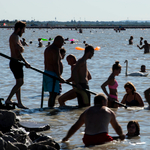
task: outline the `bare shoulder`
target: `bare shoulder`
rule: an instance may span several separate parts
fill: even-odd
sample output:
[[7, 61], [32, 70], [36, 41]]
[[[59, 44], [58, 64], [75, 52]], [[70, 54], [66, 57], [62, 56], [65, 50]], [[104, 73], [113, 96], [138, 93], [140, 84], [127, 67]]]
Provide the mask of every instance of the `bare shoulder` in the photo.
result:
[[9, 39], [11, 41], [18, 41], [19, 39], [17, 35], [13, 33], [12, 33]]
[[109, 113], [112, 115], [116, 114], [109, 108], [105, 106], [104, 109]]

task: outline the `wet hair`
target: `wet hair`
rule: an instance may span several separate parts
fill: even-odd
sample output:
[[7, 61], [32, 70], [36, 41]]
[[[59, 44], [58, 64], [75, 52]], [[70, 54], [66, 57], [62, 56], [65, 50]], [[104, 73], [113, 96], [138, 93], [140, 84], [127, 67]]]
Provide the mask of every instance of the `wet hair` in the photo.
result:
[[[135, 131], [134, 136], [136, 136], [140, 135], [140, 126], [137, 120], [131, 120], [133, 121], [129, 121], [127, 125], [127, 129], [132, 125], [130, 124], [135, 124], [136, 128], [136, 133]], [[127, 133], [127, 135], [128, 135], [128, 134]]]
[[65, 48], [61, 48], [60, 51], [61, 55], [63, 53], [66, 53], [66, 49]]
[[94, 98], [94, 105], [101, 105], [102, 107], [102, 100], [108, 101], [107, 100], [106, 96], [102, 93], [97, 94]]
[[18, 28], [23, 29], [25, 26], [26, 28], [26, 22], [21, 21], [17, 21], [17, 24], [16, 22], [14, 29], [15, 27], [15, 32]]
[[133, 95], [136, 90], [135, 85], [134, 87], [133, 83], [131, 83], [130, 81], [128, 82], [124, 85], [124, 88], [128, 88], [127, 87], [131, 89], [132, 89], [132, 91]]
[[76, 61], [76, 57], [72, 54], [69, 54], [66, 58], [67, 61], [70, 57], [70, 59], [73, 58], [74, 59], [74, 63], [72, 64], [75, 64], [77, 60]]
[[112, 71], [117, 70], [121, 68], [121, 64], [120, 66], [119, 61], [116, 61], [114, 65], [113, 63], [112, 70], [114, 70]]
[[87, 45], [85, 48], [85, 53], [87, 53], [91, 51], [95, 52], [94, 51], [94, 47], [90, 45]]

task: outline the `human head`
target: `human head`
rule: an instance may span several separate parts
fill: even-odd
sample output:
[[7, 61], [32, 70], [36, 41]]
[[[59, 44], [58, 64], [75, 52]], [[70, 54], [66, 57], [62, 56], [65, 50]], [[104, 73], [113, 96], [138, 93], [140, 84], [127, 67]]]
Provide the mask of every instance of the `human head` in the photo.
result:
[[127, 125], [127, 129], [128, 131], [127, 135], [130, 136], [136, 136], [140, 135], [140, 127], [138, 121], [134, 120], [130, 121], [129, 121]]
[[38, 38], [39, 43], [41, 40], [41, 38]]
[[130, 36], [130, 39], [133, 39], [133, 36]]
[[140, 37], [141, 40], [143, 40], [143, 37]]
[[146, 72], [146, 66], [145, 65], [141, 65], [141, 72]]
[[107, 100], [106, 96], [102, 93], [97, 94], [94, 98], [94, 105], [107, 106]]
[[53, 45], [55, 45], [59, 48], [61, 48], [63, 46], [64, 42], [64, 39], [61, 35], [57, 35], [59, 36], [56, 36], [53, 43], [55, 44]]
[[64, 58], [66, 54], [66, 52], [65, 48], [62, 48], [60, 49], [61, 59], [65, 59]]
[[25, 32], [26, 22], [18, 21], [17, 20], [17, 24], [16, 22], [14, 29], [16, 30], [14, 31], [18, 33], [17, 34], [21, 37], [24, 32]]
[[134, 87], [133, 83], [129, 82], [127, 82], [124, 86], [125, 89], [128, 88], [132, 90], [132, 92], [133, 94], [136, 90], [135, 85]]
[[144, 40], [145, 45], [149, 44], [147, 42], [147, 40]]
[[75, 61], [77, 61], [75, 56], [73, 54], [69, 54], [66, 58], [67, 61], [70, 66], [71, 64], [71, 66], [77, 62]]
[[85, 47], [85, 51], [84, 54], [86, 55], [88, 52], [89, 54], [88, 58], [91, 59], [94, 54], [94, 47], [90, 45], [88, 45]]
[[115, 72], [116, 76], [117, 74], [118, 76], [121, 71], [121, 64], [120, 66], [119, 61], [116, 61], [114, 65], [113, 63], [112, 70], [114, 74]]

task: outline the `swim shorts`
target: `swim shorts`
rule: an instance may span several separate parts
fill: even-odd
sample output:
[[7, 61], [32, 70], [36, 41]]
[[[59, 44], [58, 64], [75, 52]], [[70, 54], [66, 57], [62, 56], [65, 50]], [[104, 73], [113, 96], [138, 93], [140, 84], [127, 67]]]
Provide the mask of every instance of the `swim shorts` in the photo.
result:
[[86, 145], [84, 146], [96, 145], [105, 144], [103, 143], [113, 141], [113, 138], [110, 136], [109, 136], [107, 132], [103, 132], [105, 133], [101, 133], [94, 135], [90, 135], [84, 134], [83, 140], [82, 138], [84, 144]]
[[10, 60], [9, 67], [10, 65], [10, 68], [14, 75], [15, 79], [23, 78], [24, 77], [23, 68], [23, 64], [20, 63], [16, 61]]
[[[83, 90], [78, 90], [80, 89], [75, 88], [76, 94], [77, 94], [78, 104], [79, 107], [83, 107], [90, 106], [90, 93]], [[84, 83], [79, 83], [83, 89], [89, 89], [89, 88], [88, 84]]]
[[[47, 92], [52, 92], [53, 86], [53, 78], [50, 77], [44, 74], [43, 77], [43, 83], [44, 91]], [[59, 93], [60, 89], [59, 80], [56, 80], [55, 85], [54, 91], [55, 93]], [[55, 72], [45, 70], [44, 72], [48, 74], [58, 78], [58, 77]]]

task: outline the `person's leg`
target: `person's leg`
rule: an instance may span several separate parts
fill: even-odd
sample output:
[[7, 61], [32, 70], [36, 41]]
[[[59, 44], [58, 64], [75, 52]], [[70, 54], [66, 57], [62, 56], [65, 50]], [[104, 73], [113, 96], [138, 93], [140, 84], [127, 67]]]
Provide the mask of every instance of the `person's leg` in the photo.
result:
[[17, 98], [18, 104], [17, 103], [18, 108], [21, 108], [26, 109], [28, 108], [24, 106], [21, 101], [21, 87], [23, 84], [24, 83], [23, 78], [19, 78], [21, 79], [16, 79], [16, 84], [12, 89], [5, 103], [7, 104], [12, 103], [14, 102], [11, 101], [11, 97], [12, 98], [15, 93]]
[[74, 89], [73, 89], [69, 91], [63, 94], [63, 95], [58, 98], [58, 103], [59, 101], [60, 106], [65, 106], [65, 102], [68, 100], [71, 100], [77, 97], [76, 92], [75, 93]]
[[[23, 79], [21, 78], [20, 79], [16, 79], [16, 83], [15, 86], [12, 89], [6, 101], [6, 103], [13, 103], [11, 99], [15, 93], [17, 93], [17, 92], [23, 84]], [[19, 98], [19, 94], [18, 97], [17, 97], [17, 94], [16, 94], [16, 97], [17, 97], [18, 103], [22, 100]], [[18, 98], [19, 98], [19, 99]]]
[[56, 96], [59, 94], [54, 92], [52, 93], [53, 92], [49, 92], [48, 106], [49, 107], [54, 107], [55, 103]]

